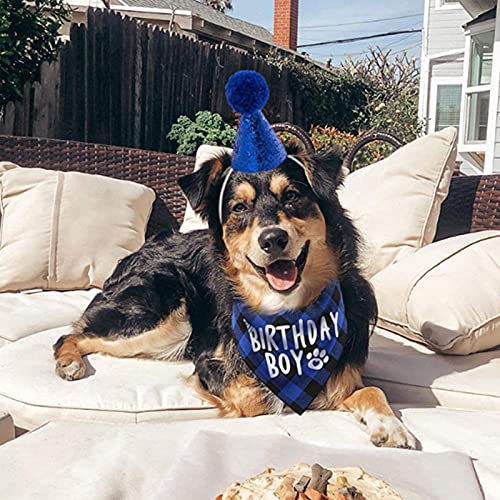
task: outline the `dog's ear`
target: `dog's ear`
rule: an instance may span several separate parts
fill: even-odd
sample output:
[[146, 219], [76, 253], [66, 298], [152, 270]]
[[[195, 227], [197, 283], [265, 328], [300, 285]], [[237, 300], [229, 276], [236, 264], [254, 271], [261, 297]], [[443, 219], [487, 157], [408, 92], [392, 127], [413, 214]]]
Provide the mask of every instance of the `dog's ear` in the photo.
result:
[[231, 164], [231, 156], [227, 153], [218, 157], [208, 160], [202, 164], [201, 168], [193, 173], [179, 178], [178, 183], [194, 211], [207, 219], [211, 207], [216, 209], [217, 203], [215, 198], [224, 172]]
[[304, 166], [304, 171], [307, 179], [313, 191], [320, 200], [331, 201], [336, 195], [337, 188], [341, 185], [343, 180], [342, 161], [340, 153], [337, 149], [332, 149], [326, 152], [308, 156], [297, 155], [300, 159]]

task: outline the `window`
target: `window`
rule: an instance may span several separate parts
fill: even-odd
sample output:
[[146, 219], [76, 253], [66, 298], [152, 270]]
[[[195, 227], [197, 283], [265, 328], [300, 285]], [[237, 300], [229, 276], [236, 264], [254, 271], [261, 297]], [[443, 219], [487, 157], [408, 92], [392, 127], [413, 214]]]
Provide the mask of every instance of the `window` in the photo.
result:
[[491, 78], [493, 54], [494, 34], [493, 30], [486, 32], [471, 36], [471, 48], [468, 81], [468, 86], [470, 87], [491, 84]]
[[488, 114], [489, 108], [489, 91], [482, 92], [472, 93], [467, 96], [467, 142], [482, 142], [486, 141], [487, 135]]
[[470, 37], [470, 46], [468, 66], [467, 85], [465, 92], [466, 120], [465, 127], [465, 143], [471, 144], [478, 143], [485, 143], [487, 135], [487, 129], [489, 104], [493, 54], [494, 36], [494, 31], [486, 31], [481, 33], [473, 34]]
[[459, 84], [437, 84], [436, 107], [436, 114], [434, 130], [438, 131], [450, 126], [459, 128], [462, 90], [462, 86]]

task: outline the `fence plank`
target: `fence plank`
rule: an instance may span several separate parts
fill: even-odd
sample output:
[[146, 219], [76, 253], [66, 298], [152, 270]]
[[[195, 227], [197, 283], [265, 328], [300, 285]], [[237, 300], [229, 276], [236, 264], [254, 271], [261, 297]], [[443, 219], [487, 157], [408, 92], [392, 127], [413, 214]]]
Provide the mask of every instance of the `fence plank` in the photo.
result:
[[40, 82], [25, 87], [23, 100], [7, 106], [4, 118], [0, 123], [0, 133], [59, 138], [175, 152], [176, 144], [165, 137], [180, 115], [185, 114], [193, 118], [197, 111], [208, 110], [222, 114], [226, 120], [234, 117], [225, 99], [225, 85], [231, 74], [240, 69], [257, 69], [267, 78], [272, 96], [265, 110], [270, 121], [293, 121], [301, 126], [303, 116], [300, 96], [295, 96], [290, 84], [289, 71], [271, 66], [263, 59], [224, 44], [211, 44], [130, 19], [117, 12], [89, 9], [86, 25], [72, 26], [71, 39], [61, 51], [57, 62], [42, 67]]

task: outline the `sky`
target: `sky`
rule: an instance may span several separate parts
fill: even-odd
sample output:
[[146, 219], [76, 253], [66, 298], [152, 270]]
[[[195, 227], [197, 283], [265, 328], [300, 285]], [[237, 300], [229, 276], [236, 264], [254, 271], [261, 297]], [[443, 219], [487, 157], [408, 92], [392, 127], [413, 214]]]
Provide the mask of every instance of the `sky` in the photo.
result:
[[[423, 18], [424, 0], [299, 0], [299, 45], [317, 42], [348, 38], [390, 31], [422, 28]], [[312, 57], [324, 62], [331, 57], [335, 65], [350, 56], [354, 58], [363, 57], [370, 47], [377, 46], [397, 52], [407, 49], [409, 54], [419, 57], [421, 48], [421, 33], [414, 33], [349, 43], [329, 45], [312, 48], [299, 48], [299, 51], [305, 51]], [[273, 0], [233, 0], [233, 10], [230, 15], [261, 25], [272, 31], [273, 19]]]

